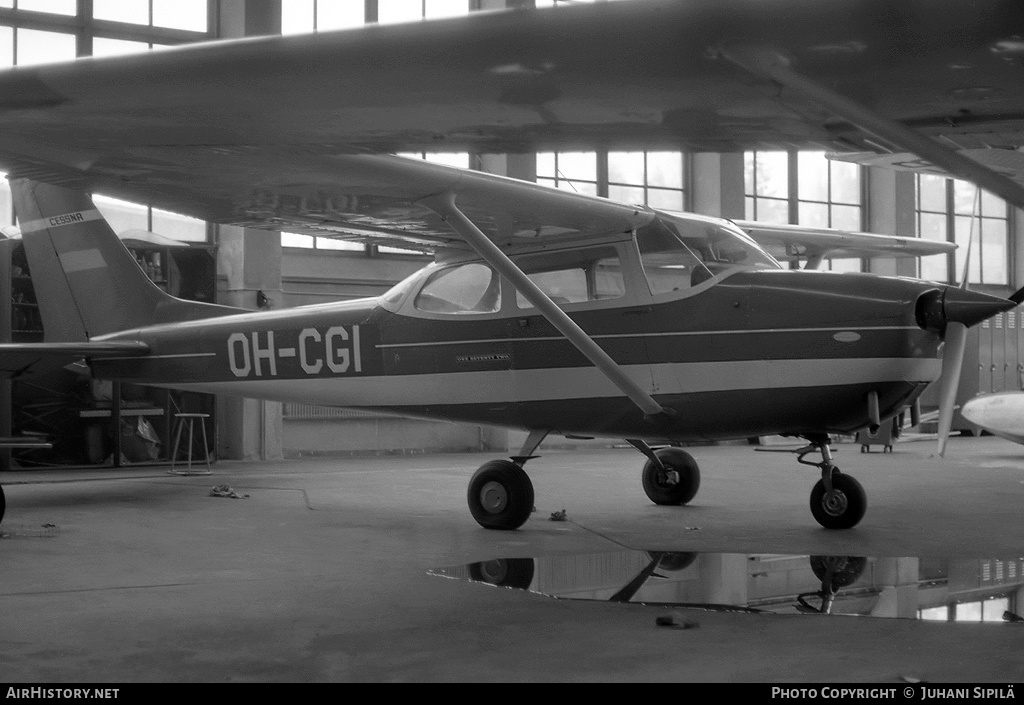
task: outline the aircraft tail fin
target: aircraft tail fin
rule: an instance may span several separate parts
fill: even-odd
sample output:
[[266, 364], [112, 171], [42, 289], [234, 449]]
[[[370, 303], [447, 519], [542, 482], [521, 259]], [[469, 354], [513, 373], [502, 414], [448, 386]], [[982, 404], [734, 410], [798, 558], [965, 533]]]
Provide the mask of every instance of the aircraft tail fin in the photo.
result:
[[81, 341], [102, 335], [159, 323], [206, 318], [238, 312], [232, 308], [178, 299], [166, 293], [152, 282], [110, 227], [87, 194], [25, 179], [11, 179], [13, 199], [48, 341]]

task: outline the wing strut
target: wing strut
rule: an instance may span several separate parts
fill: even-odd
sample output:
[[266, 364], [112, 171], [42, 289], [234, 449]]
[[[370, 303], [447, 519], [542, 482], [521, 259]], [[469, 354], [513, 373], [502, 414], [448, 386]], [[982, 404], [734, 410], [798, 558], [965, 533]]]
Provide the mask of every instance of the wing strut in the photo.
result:
[[455, 193], [450, 192], [425, 199], [421, 203], [439, 215], [489, 264], [504, 277], [560, 332], [648, 417], [667, 414], [666, 410], [624, 372], [620, 366], [584, 331], [541, 290], [480, 230], [455, 205]]
[[1024, 208], [1024, 186], [975, 161], [896, 121], [882, 118], [863, 105], [793, 70], [788, 59], [773, 51], [725, 50], [720, 53], [724, 58], [755, 74], [766, 76], [785, 87], [798, 92], [837, 115], [849, 121], [864, 131], [943, 168], [956, 177], [970, 181], [980, 187], [1003, 198], [1019, 208]]

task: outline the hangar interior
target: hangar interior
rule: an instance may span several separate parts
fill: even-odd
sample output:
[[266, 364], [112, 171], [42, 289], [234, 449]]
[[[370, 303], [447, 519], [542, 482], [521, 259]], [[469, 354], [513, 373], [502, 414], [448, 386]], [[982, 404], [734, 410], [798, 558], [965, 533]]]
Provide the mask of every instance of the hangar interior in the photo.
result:
[[[925, 174], [902, 173], [827, 159], [824, 152], [798, 151], [785, 144], [765, 144], [762, 149], [742, 154], [690, 153], [684, 151], [624, 152], [609, 150], [523, 154], [423, 153], [405, 155], [533, 181], [566, 190], [707, 215], [953, 241], [961, 246], [955, 254], [916, 259], [847, 259], [826, 261], [821, 268], [914, 277], [952, 283], [959, 281], [969, 237], [976, 237], [967, 278], [973, 289], [1005, 297], [1024, 280], [1021, 213], [1001, 199], [961, 181]], [[167, 459], [174, 411], [206, 411], [215, 421], [216, 456], [235, 459], [265, 459], [322, 454], [503, 450], [521, 445], [519, 434], [499, 429], [378, 415], [348, 410], [92, 384], [72, 372], [62, 371], [50, 384], [14, 384], [3, 391], [1, 424], [21, 432], [69, 436], [56, 454], [24, 449], [16, 460], [24, 467], [52, 464], [114, 464]], [[381, 294], [429, 260], [417, 253], [320, 237], [221, 226], [96, 194], [96, 203], [153, 279], [176, 295], [255, 309], [287, 307]], [[157, 50], [182, 43], [267, 34], [300, 34], [377, 23], [414, 21], [507, 7], [538, 6], [558, 13], [558, 0], [91, 0], [1, 0], [0, 5], [0, 67]], [[1024, 354], [1019, 316], [1009, 311], [973, 330], [960, 395], [1023, 388]], [[0, 327], [4, 341], [40, 340], [45, 333], [34, 314], [30, 275], [15, 239], [4, 242], [0, 284], [11, 291]], [[0, 223], [17, 226], [6, 182], [0, 190]]]

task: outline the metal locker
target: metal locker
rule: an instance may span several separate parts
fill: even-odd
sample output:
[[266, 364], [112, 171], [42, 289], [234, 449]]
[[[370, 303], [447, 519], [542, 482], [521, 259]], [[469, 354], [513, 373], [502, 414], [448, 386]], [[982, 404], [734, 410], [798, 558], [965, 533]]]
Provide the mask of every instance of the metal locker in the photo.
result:
[[992, 318], [983, 322], [980, 327], [979, 334], [978, 385], [978, 393], [985, 394], [993, 391], [993, 338], [994, 328]]

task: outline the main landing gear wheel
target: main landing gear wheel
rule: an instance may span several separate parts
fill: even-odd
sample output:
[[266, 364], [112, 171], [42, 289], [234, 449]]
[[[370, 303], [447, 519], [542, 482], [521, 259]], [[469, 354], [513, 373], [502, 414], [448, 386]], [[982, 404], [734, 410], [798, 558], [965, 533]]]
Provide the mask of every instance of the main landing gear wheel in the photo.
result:
[[534, 491], [532, 483], [523, 468], [513, 462], [504, 460], [494, 460], [486, 463], [477, 470], [470, 482], [467, 495], [470, 510], [475, 520], [485, 528], [499, 530], [515, 530], [526, 522], [532, 512], [534, 503]]
[[836, 470], [831, 477], [832, 491], [828, 493], [824, 480], [819, 480], [812, 490], [810, 497], [810, 507], [812, 514], [819, 524], [828, 529], [847, 529], [857, 525], [866, 513], [867, 501], [865, 490], [857, 480], [849, 475], [841, 474]]
[[700, 481], [699, 467], [693, 457], [681, 449], [669, 447], [656, 450], [654, 453], [661, 465], [650, 458], [644, 465], [642, 476], [643, 487], [648, 497], [655, 503], [661, 505], [678, 505], [685, 504], [693, 499], [699, 489]]
[[535, 571], [534, 560], [530, 558], [515, 558], [511, 559], [498, 559], [469, 565], [470, 579], [498, 586], [526, 589], [530, 587]]

